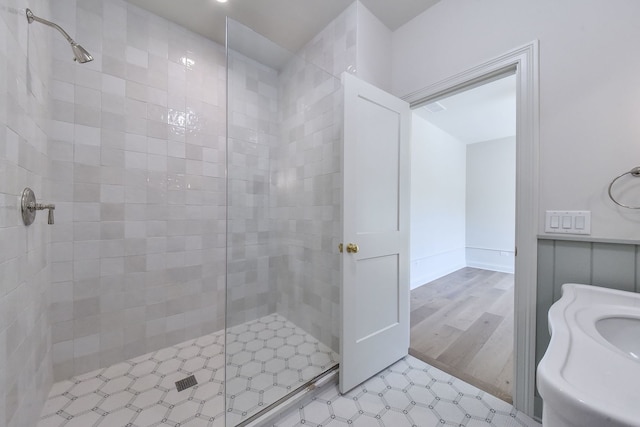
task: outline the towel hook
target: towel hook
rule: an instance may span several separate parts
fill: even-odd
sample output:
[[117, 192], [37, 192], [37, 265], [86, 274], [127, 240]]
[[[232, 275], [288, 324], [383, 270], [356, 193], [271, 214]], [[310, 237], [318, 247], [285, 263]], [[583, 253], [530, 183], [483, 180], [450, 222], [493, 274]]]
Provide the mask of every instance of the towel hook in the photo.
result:
[[612, 188], [617, 181], [626, 175], [630, 175], [633, 177], [640, 177], [640, 166], [637, 166], [613, 179], [608, 188], [608, 194], [611, 200], [616, 204], [622, 207], [630, 209], [640, 209], [640, 206], [632, 206], [626, 205], [621, 203], [615, 199], [612, 193]]

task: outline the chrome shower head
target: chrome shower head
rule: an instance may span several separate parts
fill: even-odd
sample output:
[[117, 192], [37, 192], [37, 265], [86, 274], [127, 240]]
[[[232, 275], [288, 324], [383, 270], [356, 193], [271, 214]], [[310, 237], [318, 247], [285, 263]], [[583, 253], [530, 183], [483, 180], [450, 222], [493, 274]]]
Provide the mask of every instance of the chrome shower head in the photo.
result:
[[70, 44], [72, 48], [74, 55], [74, 60], [80, 63], [84, 63], [92, 61], [93, 57], [83, 47], [78, 44], [58, 25], [54, 23], [44, 19], [35, 16], [31, 10], [27, 8], [26, 11], [26, 15], [29, 25], [35, 21], [54, 28], [60, 32], [66, 39]]
[[76, 61], [80, 63], [84, 63], [92, 61], [94, 59], [89, 52], [85, 50], [82, 46], [78, 44], [72, 43], [71, 45], [75, 58], [74, 56], [74, 61]]

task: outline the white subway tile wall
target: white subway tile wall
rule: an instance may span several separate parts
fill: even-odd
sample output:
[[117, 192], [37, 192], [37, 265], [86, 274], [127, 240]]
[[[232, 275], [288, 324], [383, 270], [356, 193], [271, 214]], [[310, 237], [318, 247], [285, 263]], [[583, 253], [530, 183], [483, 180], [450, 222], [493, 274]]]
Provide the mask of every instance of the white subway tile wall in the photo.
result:
[[[61, 380], [223, 329], [225, 316], [226, 128], [226, 65], [223, 47], [121, 0], [57, 0], [52, 8], [49, 1], [0, 0], [0, 133], [0, 246], [0, 411], [0, 424], [12, 427], [34, 424], [53, 379]], [[309, 62], [295, 59], [278, 72], [239, 55], [232, 55], [231, 84], [244, 94], [232, 100], [230, 121], [229, 278], [230, 324], [239, 324], [279, 311], [336, 351], [338, 346], [339, 259], [335, 250], [340, 232], [341, 94], [339, 81], [329, 73], [355, 72], [355, 3], [298, 53]], [[32, 186], [40, 200], [56, 203], [56, 224], [48, 227], [41, 213], [29, 229], [22, 224], [17, 207], [23, 187]], [[27, 24], [23, 10], [29, 5], [36, 14], [60, 24], [96, 58], [83, 66], [73, 62], [68, 43], [50, 27]]]
[[52, 292], [51, 310], [54, 377], [58, 381], [224, 328], [225, 215], [225, 142], [226, 64], [224, 47], [120, 0], [62, 0], [52, 10], [52, 19], [70, 32], [96, 59], [81, 66], [74, 63], [66, 40], [53, 40], [51, 163], [51, 199], [57, 203], [56, 223], [52, 228]]
[[[228, 213], [229, 217], [227, 289], [228, 295], [227, 326], [235, 326], [275, 312], [277, 300], [277, 287], [269, 276], [269, 268], [275, 236], [269, 214], [272, 152], [279, 143], [278, 104], [277, 92], [278, 71], [254, 61], [234, 50], [229, 51], [229, 141], [228, 176], [229, 184]], [[242, 25], [234, 22], [229, 28], [230, 37], [245, 35]]]
[[35, 426], [41, 408], [52, 383], [52, 364], [50, 322], [48, 311], [49, 279], [51, 272], [49, 245], [51, 228], [47, 224], [46, 214], [39, 213], [33, 224], [27, 227], [23, 223], [19, 209], [20, 196], [24, 187], [32, 187], [39, 201], [54, 202], [47, 178], [49, 167], [49, 153], [47, 138], [50, 112], [48, 83], [51, 74], [50, 59], [51, 42], [54, 34], [45, 26], [29, 25], [24, 12], [27, 6], [43, 16], [49, 15], [49, 1], [0, 0], [0, 326], [0, 425], [10, 427]]
[[273, 250], [272, 275], [277, 285], [278, 306], [277, 311], [336, 351], [339, 346], [339, 305], [341, 277], [341, 267], [338, 249], [342, 228], [341, 156], [342, 150], [342, 92], [340, 79], [300, 59], [288, 63], [280, 75], [280, 93], [281, 141], [273, 154], [272, 214], [279, 244], [278, 250]]
[[278, 288], [278, 312], [334, 350], [339, 351], [340, 287], [342, 279], [340, 256], [338, 249], [342, 233], [342, 162], [343, 91], [339, 77], [342, 72], [356, 73], [356, 4], [355, 2], [310, 41], [282, 70], [279, 77], [279, 105], [281, 132], [281, 140], [273, 155], [273, 184], [272, 215], [280, 243], [280, 250], [272, 263]]
[[[232, 49], [229, 60], [229, 155], [228, 326], [234, 326], [277, 311], [337, 352], [339, 344], [339, 292], [341, 280], [340, 261], [337, 248], [342, 230], [341, 212], [342, 92], [339, 76], [342, 71], [355, 72], [356, 48], [356, 3], [354, 3], [278, 70], [259, 64]], [[231, 41], [265, 46], [269, 43], [259, 35], [234, 22], [229, 28]]]
[[353, 74], [357, 74], [357, 19], [358, 7], [363, 7], [359, 1], [355, 1], [349, 6], [336, 18], [331, 22], [298, 52], [298, 56], [302, 57], [309, 63], [317, 66], [331, 74], [338, 77], [344, 72], [348, 72]]

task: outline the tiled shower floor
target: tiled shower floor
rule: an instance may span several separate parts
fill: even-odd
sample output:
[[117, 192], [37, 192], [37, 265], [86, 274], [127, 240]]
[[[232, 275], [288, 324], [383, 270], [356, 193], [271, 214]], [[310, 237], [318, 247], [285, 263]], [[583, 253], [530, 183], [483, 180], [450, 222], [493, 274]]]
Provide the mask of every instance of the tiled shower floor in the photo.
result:
[[[38, 427], [149, 427], [154, 426], [224, 427], [224, 333], [220, 331], [55, 384], [44, 407]], [[330, 349], [280, 315], [273, 314], [228, 329], [227, 341], [227, 386], [228, 406], [226, 416], [228, 425], [234, 425], [282, 397], [335, 364], [337, 357]], [[199, 384], [178, 393], [174, 383], [193, 374]]]
[[[102, 369], [54, 384], [43, 409], [38, 427], [82, 427], [99, 426], [104, 427], [185, 425], [224, 427], [224, 334], [216, 333], [193, 340]], [[178, 393], [174, 383], [191, 374], [195, 375], [199, 385]]]
[[338, 357], [331, 349], [279, 314], [273, 314], [230, 328], [227, 334], [227, 404], [226, 425], [233, 426], [293, 391], [318, 375], [337, 364]]
[[[224, 403], [224, 334], [218, 332], [55, 384], [44, 407], [39, 427], [88, 427], [92, 426], [109, 427], [223, 427], [225, 423]], [[336, 386], [330, 387], [304, 406], [289, 413], [275, 423], [274, 427], [310, 426], [417, 427], [448, 426], [535, 427], [540, 426], [505, 402], [412, 357], [408, 356], [345, 395], [340, 395]], [[308, 378], [334, 363], [336, 354], [279, 315], [271, 315], [229, 329], [228, 391], [229, 405], [226, 415], [227, 425], [232, 426], [270, 402], [294, 389]], [[192, 374], [196, 375], [199, 385], [177, 393], [174, 382]]]

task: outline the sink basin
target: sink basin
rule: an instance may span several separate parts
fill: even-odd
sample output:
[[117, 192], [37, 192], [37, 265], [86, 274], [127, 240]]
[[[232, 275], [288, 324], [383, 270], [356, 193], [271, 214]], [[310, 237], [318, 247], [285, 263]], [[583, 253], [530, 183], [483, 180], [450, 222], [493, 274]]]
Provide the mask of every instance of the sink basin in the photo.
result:
[[635, 361], [640, 362], [640, 319], [629, 317], [608, 317], [596, 321], [595, 325], [596, 329], [605, 340], [629, 357]]
[[539, 393], [543, 400], [543, 425], [551, 427], [640, 427], [640, 294], [578, 284], [565, 284], [562, 288], [562, 297], [552, 305], [548, 315], [551, 340], [546, 352], [537, 369], [537, 385]]

